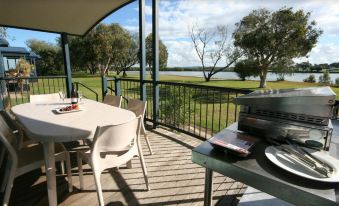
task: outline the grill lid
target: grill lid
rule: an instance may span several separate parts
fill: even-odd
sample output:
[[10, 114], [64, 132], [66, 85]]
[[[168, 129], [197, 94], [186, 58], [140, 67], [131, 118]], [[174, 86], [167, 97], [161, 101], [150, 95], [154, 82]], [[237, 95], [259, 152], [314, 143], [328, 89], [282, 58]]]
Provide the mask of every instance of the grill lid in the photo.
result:
[[311, 87], [309, 88], [286, 89], [270, 90], [259, 90], [243, 96], [235, 98], [234, 101], [235, 104], [244, 105], [270, 111], [276, 111], [289, 113], [302, 114], [330, 118], [332, 114], [332, 107], [335, 102], [336, 95], [330, 87]]

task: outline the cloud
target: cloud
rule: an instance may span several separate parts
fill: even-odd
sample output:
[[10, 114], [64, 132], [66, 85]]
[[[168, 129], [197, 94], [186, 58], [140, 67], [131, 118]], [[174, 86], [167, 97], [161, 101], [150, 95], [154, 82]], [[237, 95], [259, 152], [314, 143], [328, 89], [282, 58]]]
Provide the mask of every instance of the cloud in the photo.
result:
[[[333, 0], [305, 0], [301, 1], [289, 0], [274, 0], [270, 1], [254, 0], [216, 0], [212, 1], [206, 0], [181, 0], [177, 1], [169, 0], [160, 1], [159, 21], [160, 37], [168, 48], [169, 55], [168, 66], [189, 66], [200, 65], [199, 59], [197, 58], [192, 44], [189, 37], [188, 30], [189, 26], [197, 22], [204, 27], [214, 27], [218, 25], [227, 25], [231, 32], [235, 29], [235, 24], [254, 9], [265, 8], [273, 11], [285, 7], [293, 7], [294, 10], [301, 9], [311, 13], [310, 19], [316, 21], [318, 26], [323, 30], [323, 35], [320, 37], [318, 45], [313, 49], [309, 55], [309, 60], [314, 63], [339, 61], [339, 56], [336, 54], [339, 48], [339, 41], [330, 42], [334, 37], [339, 38], [339, 4]], [[148, 20], [152, 12], [151, 6], [147, 5], [145, 9]], [[146, 26], [147, 33], [151, 33], [151, 22], [148, 22]], [[134, 27], [128, 25], [128, 29], [135, 31], [139, 30], [137, 25]]]

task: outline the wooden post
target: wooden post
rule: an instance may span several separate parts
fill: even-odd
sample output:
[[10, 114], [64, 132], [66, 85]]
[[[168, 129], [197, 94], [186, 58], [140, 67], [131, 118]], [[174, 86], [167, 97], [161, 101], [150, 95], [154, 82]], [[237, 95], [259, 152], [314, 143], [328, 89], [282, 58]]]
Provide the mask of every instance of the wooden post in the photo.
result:
[[142, 101], [146, 101], [146, 85], [144, 81], [145, 81], [146, 77], [146, 56], [145, 37], [145, 0], [139, 0], [139, 44], [140, 72], [140, 98]]
[[153, 49], [152, 47], [153, 54], [152, 52], [153, 62], [153, 70], [152, 74], [153, 86], [153, 128], [156, 128], [158, 120], [159, 114], [159, 87], [157, 83], [158, 83], [159, 79], [159, 24], [158, 20], [159, 12], [159, 1], [157, 0], [152, 0], [152, 43]]
[[64, 67], [66, 78], [66, 87], [67, 97], [70, 98], [71, 92], [72, 82], [71, 67], [70, 60], [69, 49], [68, 38], [66, 33], [62, 33], [61, 36], [62, 47], [63, 53], [63, 57]]

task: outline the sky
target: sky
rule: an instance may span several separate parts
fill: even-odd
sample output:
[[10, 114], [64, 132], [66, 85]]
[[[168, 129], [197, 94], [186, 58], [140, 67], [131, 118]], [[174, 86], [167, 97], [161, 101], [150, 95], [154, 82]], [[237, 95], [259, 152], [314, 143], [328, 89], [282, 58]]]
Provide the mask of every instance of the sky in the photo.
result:
[[[335, 0], [251, 0], [160, 0], [159, 19], [159, 28], [160, 38], [166, 46], [169, 54], [168, 63], [168, 67], [181, 67], [200, 66], [200, 62], [195, 51], [188, 31], [191, 26], [197, 24], [202, 27], [211, 28], [215, 27], [219, 25], [224, 25], [228, 28], [229, 34], [233, 33], [236, 24], [245, 16], [255, 9], [264, 8], [274, 11], [284, 7], [291, 7], [295, 10], [300, 9], [311, 13], [310, 20], [315, 20], [318, 26], [323, 32], [317, 44], [308, 55], [308, 58], [295, 59], [295, 62], [308, 61], [314, 64], [339, 62], [339, 3]], [[129, 4], [104, 19], [102, 23], [118, 23], [131, 32], [138, 33], [138, 1]], [[59, 35], [55, 34], [16, 29], [9, 29], [8, 33], [10, 37], [9, 41], [12, 46], [26, 46], [25, 42], [29, 39], [33, 38], [53, 43]], [[146, 33], [151, 33], [151, 0], [146, 0]]]

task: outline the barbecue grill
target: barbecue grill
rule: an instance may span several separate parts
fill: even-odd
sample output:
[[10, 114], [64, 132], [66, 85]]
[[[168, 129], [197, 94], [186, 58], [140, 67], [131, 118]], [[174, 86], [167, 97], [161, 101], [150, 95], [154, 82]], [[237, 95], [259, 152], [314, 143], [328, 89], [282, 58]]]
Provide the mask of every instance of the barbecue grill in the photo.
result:
[[307, 146], [320, 148], [325, 150], [329, 149], [330, 142], [333, 128], [330, 120], [332, 116], [336, 96], [330, 87], [313, 87], [309, 88], [269, 90], [256, 91], [240, 97], [235, 98], [234, 103], [240, 105], [240, 112], [238, 125], [238, 129], [250, 133], [254, 135], [277, 140], [282, 141], [286, 138], [292, 139]]

